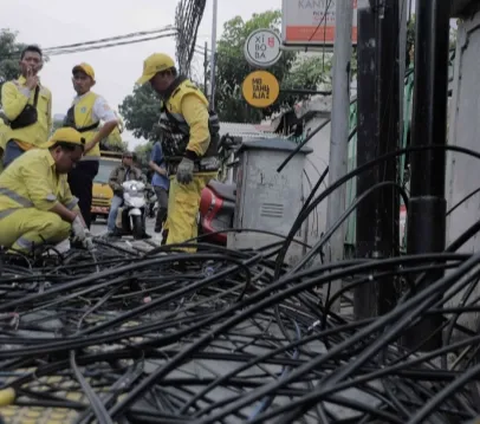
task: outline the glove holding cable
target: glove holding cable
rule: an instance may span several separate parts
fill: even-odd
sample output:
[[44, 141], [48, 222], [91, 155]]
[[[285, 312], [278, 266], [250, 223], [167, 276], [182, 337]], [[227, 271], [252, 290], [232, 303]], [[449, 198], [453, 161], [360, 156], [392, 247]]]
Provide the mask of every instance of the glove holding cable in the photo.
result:
[[78, 215], [74, 220], [72, 224], [73, 239], [72, 240], [73, 243], [81, 243], [84, 248], [88, 249], [92, 249], [93, 247], [92, 237], [89, 230], [85, 227], [82, 221]]

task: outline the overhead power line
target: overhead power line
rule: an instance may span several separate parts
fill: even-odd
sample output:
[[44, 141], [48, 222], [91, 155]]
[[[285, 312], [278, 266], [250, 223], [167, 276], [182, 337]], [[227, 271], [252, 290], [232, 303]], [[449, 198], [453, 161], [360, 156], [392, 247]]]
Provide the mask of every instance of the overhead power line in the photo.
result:
[[62, 45], [43, 49], [44, 52], [48, 53], [55, 50], [66, 49], [85, 46], [98, 44], [108, 42], [134, 38], [157, 33], [163, 33], [169, 31], [176, 31], [175, 27], [171, 26], [167, 26], [162, 28], [146, 31], [137, 32], [116, 36], [109, 37], [91, 41], [81, 42], [73, 44]]
[[[49, 56], [57, 56], [63, 54], [70, 54], [80, 52], [88, 51], [140, 43], [168, 37], [172, 37], [176, 35], [176, 28], [172, 26], [167, 26], [162, 28], [146, 31], [132, 33], [93, 40], [45, 48], [42, 49], [45, 54]], [[22, 50], [18, 50], [6, 55], [4, 57], [14, 58], [20, 56]], [[151, 35], [156, 33], [156, 35], [149, 37], [144, 37], [147, 35]]]
[[198, 31], [198, 29], [202, 19], [206, 4], [206, 0], [180, 0], [176, 10], [175, 25], [177, 29], [176, 46], [177, 49], [176, 56], [180, 72], [189, 75], [190, 73], [190, 64], [194, 54]]
[[51, 53], [47, 53], [51, 56], [56, 56], [65, 54], [69, 54], [87, 51], [96, 50], [120, 46], [145, 42], [159, 39], [163, 38], [174, 37], [176, 34], [176, 32], [171, 32], [169, 33], [163, 34], [152, 37], [143, 38], [134, 40], [122, 41], [114, 43], [110, 43], [101, 45], [96, 45], [87, 47], [72, 49], [67, 49], [54, 51]]

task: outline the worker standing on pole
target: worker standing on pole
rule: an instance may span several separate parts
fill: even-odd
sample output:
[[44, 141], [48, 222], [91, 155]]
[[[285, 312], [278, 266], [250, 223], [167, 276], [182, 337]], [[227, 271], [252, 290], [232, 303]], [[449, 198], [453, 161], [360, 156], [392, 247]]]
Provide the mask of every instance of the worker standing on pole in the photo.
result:
[[217, 152], [219, 125], [218, 116], [209, 110], [209, 104], [204, 94], [187, 78], [178, 74], [173, 59], [164, 54], [159, 53], [149, 56], [144, 62], [143, 73], [137, 84], [149, 83], [160, 96], [163, 103], [160, 124], [163, 131], [161, 143], [171, 181], [168, 205], [167, 227], [168, 231], [167, 244], [178, 244], [197, 236], [197, 217], [201, 196], [201, 192], [208, 182], [217, 175], [219, 167]]
[[9, 130], [6, 135], [7, 141], [3, 158], [4, 167], [8, 166], [11, 162], [28, 150], [46, 143], [48, 139], [52, 125], [52, 98], [50, 90], [41, 84], [38, 74], [43, 66], [43, 54], [41, 48], [32, 45], [25, 48], [21, 53], [20, 62], [21, 75], [17, 80], [7, 82], [2, 86], [1, 99], [4, 114], [8, 120]]
[[85, 141], [78, 132], [70, 128], [63, 128], [56, 131], [48, 143], [42, 148], [32, 149], [15, 160], [0, 176], [0, 245], [23, 254], [33, 254], [46, 243], [59, 243], [68, 238], [73, 230], [74, 240], [87, 247], [90, 236], [77, 205], [78, 200], [72, 195], [67, 180], [67, 174], [82, 157]]
[[[88, 64], [82, 63], [73, 67], [73, 85], [77, 95], [74, 99], [72, 107], [68, 110], [64, 125], [68, 127], [73, 127], [82, 134], [86, 141], [84, 156], [78, 165], [69, 173], [68, 180], [73, 194], [79, 198], [79, 206], [88, 228], [91, 224], [91, 212], [93, 181], [98, 172], [100, 155], [100, 142], [111, 134], [118, 125], [118, 118], [103, 97], [90, 90], [95, 84], [95, 74], [93, 68]], [[105, 122], [100, 129], [100, 120]]]

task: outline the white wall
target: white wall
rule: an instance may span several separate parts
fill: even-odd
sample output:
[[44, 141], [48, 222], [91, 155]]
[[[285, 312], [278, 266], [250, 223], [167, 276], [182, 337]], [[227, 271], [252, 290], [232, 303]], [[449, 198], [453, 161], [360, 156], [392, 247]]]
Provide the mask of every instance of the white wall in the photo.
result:
[[[305, 197], [307, 197], [317, 182], [320, 176], [328, 165], [329, 159], [330, 129], [330, 124], [328, 124], [307, 143], [307, 147], [313, 148], [313, 153], [307, 156], [305, 171], [307, 177], [304, 186]], [[315, 212], [309, 217], [308, 228], [307, 243], [311, 245], [317, 241], [325, 230], [326, 220], [327, 202], [323, 201], [319, 206]], [[305, 129], [307, 135], [308, 130], [313, 131], [323, 122], [329, 118], [329, 114], [322, 114], [315, 117], [309, 121]], [[321, 187], [317, 192], [318, 196], [328, 185], [328, 175]], [[311, 187], [307, 183], [310, 179]]]
[[[450, 106], [449, 133], [449, 144], [464, 147], [480, 153], [480, 11], [474, 15], [459, 22], [453, 96]], [[459, 153], [449, 153], [447, 162], [446, 193], [448, 210], [472, 192], [480, 187], [480, 160]], [[451, 243], [470, 226], [480, 219], [480, 193], [477, 193], [453, 212], [447, 219], [447, 243]], [[480, 252], [480, 238], [478, 234], [462, 248], [461, 252]], [[460, 322], [469, 326], [474, 330], [478, 324], [478, 318], [472, 314], [462, 317]], [[457, 305], [463, 294], [462, 292], [452, 300], [451, 304]], [[480, 287], [477, 287], [471, 298], [480, 297]]]

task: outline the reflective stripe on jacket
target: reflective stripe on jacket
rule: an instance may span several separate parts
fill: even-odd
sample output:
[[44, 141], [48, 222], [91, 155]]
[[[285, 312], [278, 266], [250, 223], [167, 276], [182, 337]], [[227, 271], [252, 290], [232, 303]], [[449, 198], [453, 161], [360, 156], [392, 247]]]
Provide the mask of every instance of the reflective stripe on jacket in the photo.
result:
[[[6, 137], [8, 140], [13, 139], [19, 142], [20, 145], [25, 151], [32, 147], [38, 147], [47, 142], [50, 134], [50, 130], [52, 126], [52, 98], [51, 93], [47, 87], [40, 86], [39, 94], [37, 102], [37, 122], [31, 125], [13, 130], [10, 127]], [[2, 87], [1, 96], [1, 103], [4, 112], [9, 121], [14, 121], [21, 113], [27, 104], [33, 105], [34, 101], [35, 90], [30, 90], [25, 86], [26, 80], [22, 75], [18, 80], [6, 82]]]
[[67, 179], [67, 174], [57, 174], [54, 160], [49, 150], [43, 149], [32, 149], [24, 154], [9, 165], [9, 167], [0, 174], [0, 219], [20, 208], [34, 208], [45, 211], [51, 210], [58, 202], [71, 210], [78, 210], [78, 199], [72, 195]]

